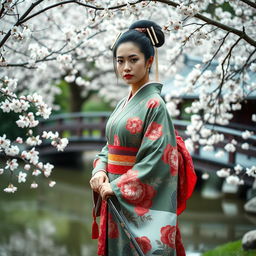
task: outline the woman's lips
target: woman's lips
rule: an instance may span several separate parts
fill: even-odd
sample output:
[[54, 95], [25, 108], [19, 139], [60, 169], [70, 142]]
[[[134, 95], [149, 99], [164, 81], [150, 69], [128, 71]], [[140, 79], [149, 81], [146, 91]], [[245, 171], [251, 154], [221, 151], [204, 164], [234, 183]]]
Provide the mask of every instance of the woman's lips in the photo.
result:
[[129, 80], [130, 79], [134, 76], [133, 75], [127, 74], [123, 76], [124, 78]]

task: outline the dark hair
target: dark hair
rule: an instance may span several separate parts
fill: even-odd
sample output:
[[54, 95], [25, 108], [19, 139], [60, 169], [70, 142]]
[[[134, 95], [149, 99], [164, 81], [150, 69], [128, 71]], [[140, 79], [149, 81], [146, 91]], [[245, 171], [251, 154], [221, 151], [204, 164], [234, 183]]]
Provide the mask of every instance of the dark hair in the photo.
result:
[[147, 20], [141, 20], [134, 23], [130, 26], [128, 31], [122, 34], [120, 38], [118, 39], [113, 48], [113, 57], [116, 58], [116, 51], [120, 44], [128, 42], [131, 42], [138, 46], [140, 50], [144, 55], [145, 56], [145, 60], [147, 60], [152, 56], [155, 54], [153, 45], [151, 41], [150, 37], [147, 32], [141, 32], [134, 29], [137, 28], [148, 28], [153, 27], [157, 38], [159, 42], [155, 45], [155, 47], [159, 47], [163, 45], [165, 40], [164, 35], [162, 31], [160, 26], [155, 23], [155, 22]]

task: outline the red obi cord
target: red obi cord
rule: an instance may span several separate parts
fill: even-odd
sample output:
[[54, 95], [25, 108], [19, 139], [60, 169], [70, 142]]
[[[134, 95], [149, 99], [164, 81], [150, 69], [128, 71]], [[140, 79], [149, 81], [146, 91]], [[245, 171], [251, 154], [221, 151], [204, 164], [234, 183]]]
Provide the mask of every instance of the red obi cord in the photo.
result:
[[125, 173], [130, 169], [132, 168], [135, 163], [136, 159], [136, 155], [138, 151], [138, 148], [130, 147], [126, 147], [118, 146], [108, 145], [108, 162], [107, 171], [110, 173], [114, 174], [118, 174], [120, 175]]

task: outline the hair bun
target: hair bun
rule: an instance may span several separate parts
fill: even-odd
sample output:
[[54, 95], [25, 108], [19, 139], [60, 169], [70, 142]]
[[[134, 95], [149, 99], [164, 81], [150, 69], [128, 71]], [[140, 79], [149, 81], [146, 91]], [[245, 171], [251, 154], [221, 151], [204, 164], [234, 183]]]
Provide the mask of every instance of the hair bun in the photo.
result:
[[[155, 42], [155, 47], [160, 47], [164, 44], [165, 40], [165, 37], [163, 32], [160, 26], [155, 23], [155, 22], [147, 20], [140, 20], [138, 21], [137, 21], [130, 26], [129, 29], [142, 28], [146, 28], [150, 29], [150, 27], [153, 27], [157, 38], [158, 39], [158, 43]], [[145, 33], [145, 34], [150, 40], [150, 35], [149, 37], [148, 33]]]

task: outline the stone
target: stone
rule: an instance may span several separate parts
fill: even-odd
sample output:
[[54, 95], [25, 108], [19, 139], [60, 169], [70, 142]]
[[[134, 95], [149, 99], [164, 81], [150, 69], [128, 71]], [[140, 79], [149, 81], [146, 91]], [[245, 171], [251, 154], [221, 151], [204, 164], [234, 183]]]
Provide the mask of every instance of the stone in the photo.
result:
[[248, 232], [243, 236], [242, 241], [242, 245], [244, 250], [255, 250], [256, 248], [256, 230], [253, 230]]
[[256, 214], [256, 196], [252, 198], [247, 202], [246, 203], [244, 206], [244, 209], [246, 212]]

